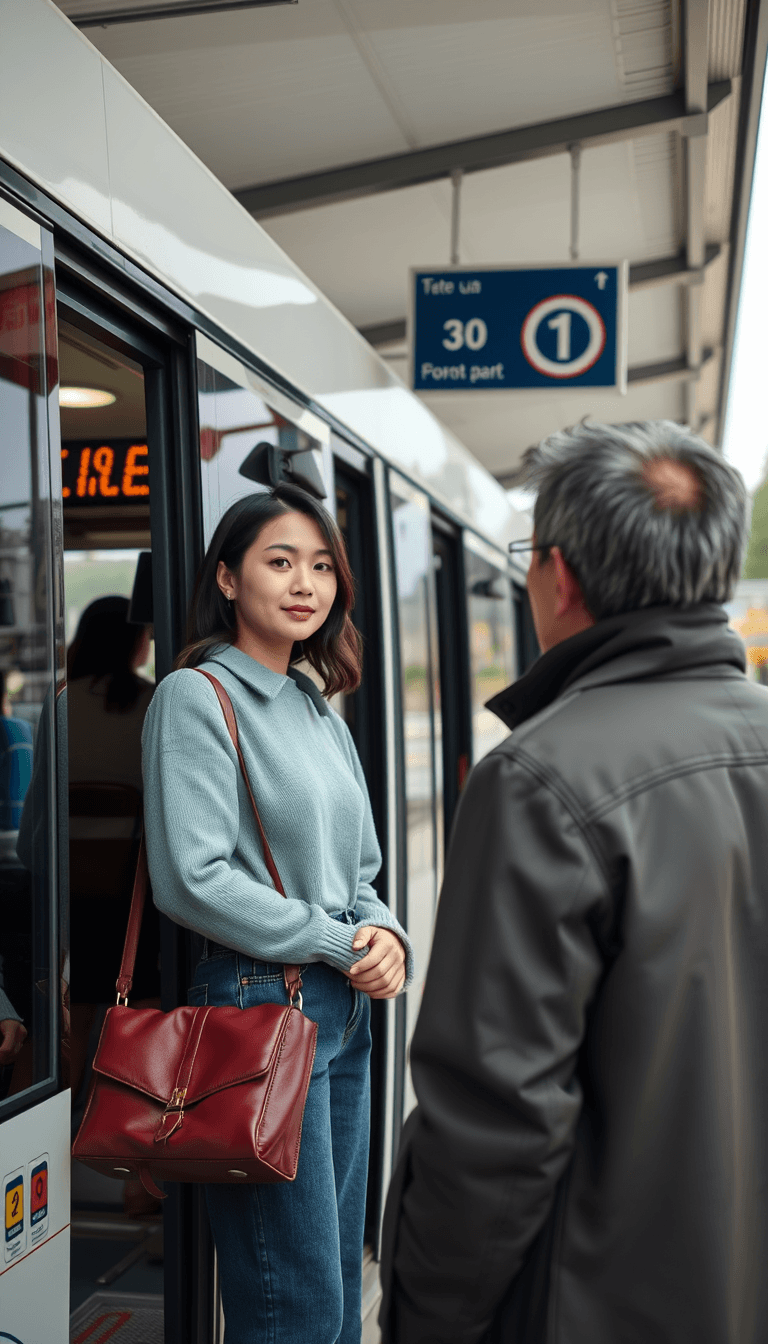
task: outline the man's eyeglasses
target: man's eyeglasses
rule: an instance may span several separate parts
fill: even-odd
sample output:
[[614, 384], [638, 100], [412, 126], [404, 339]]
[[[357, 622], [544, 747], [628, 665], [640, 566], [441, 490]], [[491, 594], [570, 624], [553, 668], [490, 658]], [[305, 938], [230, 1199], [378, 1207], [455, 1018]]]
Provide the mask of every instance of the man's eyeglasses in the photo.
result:
[[551, 543], [536, 543], [532, 538], [527, 540], [514, 541], [509, 544], [508, 549], [511, 554], [523, 554], [527, 552], [532, 552], [536, 550], [547, 550], [551, 549]]

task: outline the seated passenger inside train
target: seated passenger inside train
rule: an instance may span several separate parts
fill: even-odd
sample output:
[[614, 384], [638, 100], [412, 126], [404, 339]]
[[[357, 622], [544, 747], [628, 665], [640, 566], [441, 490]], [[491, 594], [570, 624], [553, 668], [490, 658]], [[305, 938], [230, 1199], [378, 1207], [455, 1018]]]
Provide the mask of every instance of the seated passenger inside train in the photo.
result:
[[[33, 735], [31, 724], [14, 714], [10, 700], [7, 673], [0, 668], [0, 865], [6, 873], [18, 872], [19, 866], [16, 854], [19, 827], [24, 801], [32, 777]], [[28, 1032], [19, 1006], [26, 997], [23, 988], [14, 988], [14, 963], [18, 963], [18, 953], [11, 936], [6, 945], [0, 942], [0, 1097], [5, 1095], [10, 1085], [10, 1073]], [[0, 881], [3, 896], [10, 894], [12, 903], [18, 904], [15, 894], [8, 893], [9, 882], [5, 876]], [[12, 921], [7, 915], [1, 922], [7, 931]]]
[[[141, 732], [155, 685], [137, 673], [148, 658], [150, 636], [148, 626], [129, 622], [129, 599], [108, 595], [92, 602], [81, 616], [68, 656], [69, 822], [70, 848], [71, 965], [70, 988], [72, 1019], [71, 1046], [71, 1084], [76, 1117], [83, 1106], [89, 1061], [94, 1050], [104, 1006], [115, 1002], [115, 982], [120, 968], [142, 817]], [[135, 971], [132, 1004], [137, 1007], [160, 1007], [159, 922], [153, 905], [145, 912]], [[144, 1191], [134, 1192], [141, 1203]]]

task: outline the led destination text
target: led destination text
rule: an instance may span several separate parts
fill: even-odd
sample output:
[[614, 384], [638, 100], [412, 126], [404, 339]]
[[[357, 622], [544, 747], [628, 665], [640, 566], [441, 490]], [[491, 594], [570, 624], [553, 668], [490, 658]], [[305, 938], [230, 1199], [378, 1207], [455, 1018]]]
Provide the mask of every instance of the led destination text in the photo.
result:
[[107, 443], [67, 443], [62, 448], [62, 494], [64, 499], [74, 503], [105, 505], [130, 502], [146, 502], [150, 492], [148, 480], [149, 472], [147, 444], [124, 440]]

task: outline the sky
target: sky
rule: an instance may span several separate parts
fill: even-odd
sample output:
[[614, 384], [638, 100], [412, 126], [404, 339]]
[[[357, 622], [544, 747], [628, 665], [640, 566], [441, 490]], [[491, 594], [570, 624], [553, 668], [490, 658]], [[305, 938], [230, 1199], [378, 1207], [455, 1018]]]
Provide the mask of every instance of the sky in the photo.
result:
[[758, 138], [731, 378], [728, 400], [723, 448], [726, 458], [742, 472], [751, 492], [765, 479], [768, 452], [768, 71], [764, 87]]

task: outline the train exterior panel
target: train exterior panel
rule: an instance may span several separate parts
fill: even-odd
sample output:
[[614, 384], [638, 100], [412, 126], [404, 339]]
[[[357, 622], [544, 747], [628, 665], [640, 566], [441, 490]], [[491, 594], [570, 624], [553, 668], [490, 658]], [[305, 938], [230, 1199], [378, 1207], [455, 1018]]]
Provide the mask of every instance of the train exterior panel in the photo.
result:
[[61, 1309], [69, 1294], [70, 1157], [69, 1153], [70, 1095], [67, 1089], [3, 1124], [0, 1130], [0, 1158], [3, 1169], [2, 1194], [4, 1211], [3, 1258], [0, 1264], [0, 1332], [0, 1338], [17, 1337], [22, 1344], [66, 1344], [69, 1338], [67, 1314]]

